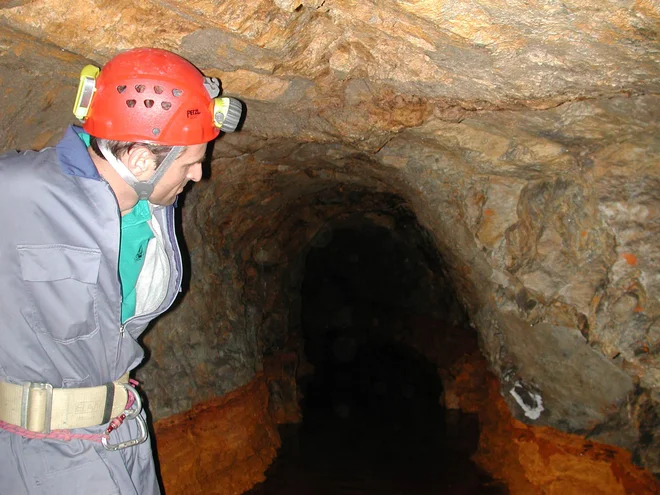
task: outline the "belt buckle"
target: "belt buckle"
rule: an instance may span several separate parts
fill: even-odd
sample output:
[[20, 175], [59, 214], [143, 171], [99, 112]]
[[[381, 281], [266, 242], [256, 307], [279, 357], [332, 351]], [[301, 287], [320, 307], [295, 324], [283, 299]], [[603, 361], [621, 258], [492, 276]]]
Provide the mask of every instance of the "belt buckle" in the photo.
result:
[[140, 415], [142, 408], [142, 402], [139, 394], [135, 388], [131, 385], [126, 383], [120, 383], [128, 392], [133, 394], [135, 401], [133, 408], [124, 410], [121, 416], [126, 416], [121, 420], [130, 420], [134, 419], [137, 421], [139, 432], [137, 438], [131, 439], [126, 441], [113, 444], [109, 443], [108, 438], [103, 436], [101, 443], [106, 450], [113, 451], [121, 450], [130, 447], [140, 444], [147, 440], [148, 436], [148, 431], [145, 420]]
[[[38, 433], [51, 434], [51, 422], [53, 391], [53, 387], [50, 383], [36, 382], [23, 382], [23, 391], [21, 405], [20, 427], [33, 432]], [[32, 395], [34, 391], [45, 393], [44, 405], [43, 410], [44, 417], [42, 427], [36, 427], [30, 413], [30, 409], [35, 405], [33, 396]]]

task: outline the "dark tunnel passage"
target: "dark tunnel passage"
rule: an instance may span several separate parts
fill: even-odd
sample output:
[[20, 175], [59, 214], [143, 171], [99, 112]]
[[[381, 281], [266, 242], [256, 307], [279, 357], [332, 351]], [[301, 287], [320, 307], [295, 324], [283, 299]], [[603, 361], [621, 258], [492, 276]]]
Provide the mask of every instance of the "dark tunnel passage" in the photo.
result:
[[413, 409], [406, 406], [412, 402], [440, 420], [439, 401], [443, 387], [433, 365], [412, 349], [396, 344], [396, 313], [414, 306], [414, 297], [423, 276], [421, 263], [413, 257], [420, 253], [407, 252], [404, 244], [393, 239], [389, 230], [381, 227], [368, 226], [359, 231], [347, 229], [336, 231], [331, 242], [325, 247], [312, 249], [307, 257], [306, 274], [302, 289], [302, 321], [305, 337], [305, 354], [316, 370], [310, 383], [306, 384], [304, 406], [310, 416], [318, 410], [331, 410], [335, 416], [346, 420], [359, 415], [380, 416], [387, 421], [402, 419]]
[[[427, 322], [450, 321], [464, 329], [469, 341], [474, 335], [444, 273], [440, 255], [413, 216], [404, 212], [389, 222], [378, 223], [365, 219], [339, 226], [318, 236], [307, 255], [301, 292], [301, 323], [306, 357], [315, 372], [300, 379], [302, 424], [281, 426], [282, 445], [278, 457], [266, 474], [266, 481], [253, 489], [249, 494], [404, 494], [409, 495], [439, 493], [466, 494], [507, 493], [469, 460], [478, 445], [479, 427], [476, 418], [453, 410], [445, 414], [442, 383], [436, 365], [406, 342], [413, 324], [418, 331], [438, 331], [438, 324], [419, 329]], [[461, 352], [466, 346], [462, 343], [443, 353]]]

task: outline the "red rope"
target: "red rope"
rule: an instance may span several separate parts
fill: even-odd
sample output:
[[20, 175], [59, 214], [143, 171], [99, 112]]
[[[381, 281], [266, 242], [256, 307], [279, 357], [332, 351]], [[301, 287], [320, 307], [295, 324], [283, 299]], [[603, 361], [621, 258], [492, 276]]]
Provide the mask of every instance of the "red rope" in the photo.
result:
[[64, 441], [70, 441], [76, 439], [91, 441], [96, 442], [101, 442], [102, 438], [108, 438], [109, 434], [83, 434], [73, 433], [69, 430], [64, 429], [54, 430], [47, 434], [34, 432], [0, 420], [0, 428], [12, 433], [22, 436], [29, 439], [50, 439]]

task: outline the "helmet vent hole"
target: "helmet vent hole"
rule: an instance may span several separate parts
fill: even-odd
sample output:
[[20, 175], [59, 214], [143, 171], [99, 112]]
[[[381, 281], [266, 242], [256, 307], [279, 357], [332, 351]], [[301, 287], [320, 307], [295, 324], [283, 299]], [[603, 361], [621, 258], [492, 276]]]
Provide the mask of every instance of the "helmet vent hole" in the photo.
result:
[[119, 94], [123, 93], [126, 90], [127, 86], [125, 85], [118, 85], [116, 89]]
[[164, 92], [164, 88], [161, 86], [156, 85], [155, 87], [154, 85], [154, 92], [157, 94], [162, 94]]
[[155, 136], [158, 136], [160, 133], [161, 132], [159, 128], [154, 128], [153, 127], [152, 132]]
[[169, 110], [172, 106], [172, 104], [170, 102], [164, 101], [160, 103], [163, 110]]
[[137, 93], [142, 93], [146, 90], [146, 86], [142, 84], [139, 84], [135, 86], [135, 91], [136, 89]]
[[147, 100], [144, 100], [144, 104], [146, 108], [152, 108], [154, 104], [154, 100], [149, 99], [145, 99]]
[[183, 90], [179, 89], [174, 89], [173, 88], [172, 93], [174, 97], [179, 97], [183, 94]]
[[136, 100], [132, 99], [128, 99], [130, 100], [126, 100], [126, 104], [128, 108], [132, 108], [135, 107], [136, 103]]

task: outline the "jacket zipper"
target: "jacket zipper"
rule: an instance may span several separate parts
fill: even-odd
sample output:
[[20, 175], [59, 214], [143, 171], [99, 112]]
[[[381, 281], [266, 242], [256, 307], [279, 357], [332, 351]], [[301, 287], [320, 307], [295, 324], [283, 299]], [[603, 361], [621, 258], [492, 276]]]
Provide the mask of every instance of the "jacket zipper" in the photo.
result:
[[[182, 267], [180, 250], [179, 248], [174, 225], [174, 213], [173, 208], [166, 207], [165, 215], [167, 235], [175, 258], [175, 266], [177, 271], [177, 275], [175, 281], [175, 285], [180, 287], [180, 285], [182, 278]], [[168, 305], [160, 311], [155, 311], [149, 314], [153, 319], [167, 311], [173, 304], [176, 299], [176, 295], [174, 295]], [[137, 318], [148, 316], [145, 314], [143, 315], [133, 316], [126, 320], [120, 327], [120, 333], [122, 339], [125, 334], [125, 329], [129, 322]]]

